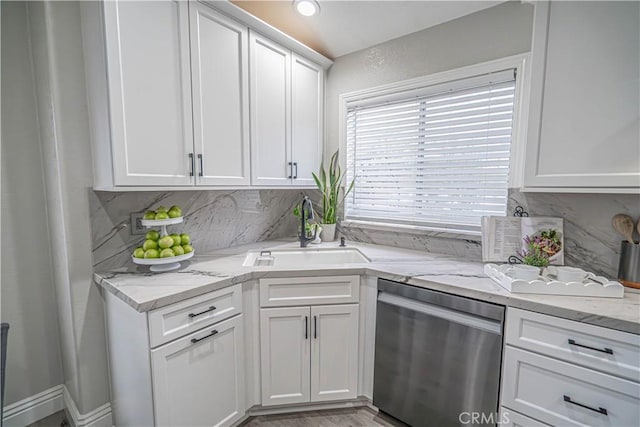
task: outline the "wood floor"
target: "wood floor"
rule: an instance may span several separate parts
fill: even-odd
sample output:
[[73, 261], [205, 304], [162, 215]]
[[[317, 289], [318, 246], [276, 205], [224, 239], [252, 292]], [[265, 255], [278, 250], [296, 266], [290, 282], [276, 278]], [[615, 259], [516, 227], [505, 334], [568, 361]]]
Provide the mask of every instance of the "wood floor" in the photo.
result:
[[405, 425], [386, 416], [380, 415], [365, 407], [357, 408], [340, 409], [304, 412], [290, 414], [272, 415], [268, 415], [253, 417], [243, 423], [241, 427], [399, 427]]

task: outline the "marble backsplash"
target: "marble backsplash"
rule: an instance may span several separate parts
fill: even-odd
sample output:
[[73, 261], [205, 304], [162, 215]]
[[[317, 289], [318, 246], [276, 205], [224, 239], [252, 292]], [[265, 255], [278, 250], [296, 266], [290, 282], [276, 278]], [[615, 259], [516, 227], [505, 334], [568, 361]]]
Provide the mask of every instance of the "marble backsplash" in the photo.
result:
[[[94, 266], [97, 271], [125, 265], [129, 260], [131, 251], [140, 244], [144, 236], [129, 234], [129, 216], [131, 212], [141, 211], [161, 205], [170, 206], [176, 203], [185, 210], [185, 222], [172, 229], [191, 233], [197, 251], [203, 252], [266, 240], [291, 237], [295, 236], [297, 228], [296, 218], [292, 214], [293, 207], [302, 199], [301, 190], [272, 190], [196, 191], [156, 192], [90, 192]], [[564, 218], [565, 244], [565, 263], [611, 277], [616, 275], [621, 237], [617, 235], [611, 226], [611, 219], [615, 213], [626, 213], [637, 219], [640, 215], [640, 196], [627, 194], [590, 194], [522, 193], [517, 190], [509, 190], [509, 211], [519, 204], [533, 216], [556, 216]], [[470, 260], [481, 261], [481, 245], [477, 239], [452, 239], [436, 234], [428, 235], [348, 227], [339, 229], [339, 233], [349, 240], [420, 250], [457, 256]], [[319, 195], [316, 191], [306, 191], [316, 202]]]
[[143, 211], [162, 205], [168, 207], [175, 204], [183, 208], [185, 222], [170, 227], [169, 232], [185, 232], [190, 234], [196, 251], [202, 253], [214, 250], [261, 241], [295, 236], [297, 228], [296, 218], [292, 214], [293, 207], [302, 199], [301, 190], [284, 190], [187, 191], [161, 192], [107, 192], [91, 191], [90, 200], [94, 269], [99, 271], [122, 266], [130, 262], [130, 254], [144, 239], [144, 235], [130, 235], [130, 213]]

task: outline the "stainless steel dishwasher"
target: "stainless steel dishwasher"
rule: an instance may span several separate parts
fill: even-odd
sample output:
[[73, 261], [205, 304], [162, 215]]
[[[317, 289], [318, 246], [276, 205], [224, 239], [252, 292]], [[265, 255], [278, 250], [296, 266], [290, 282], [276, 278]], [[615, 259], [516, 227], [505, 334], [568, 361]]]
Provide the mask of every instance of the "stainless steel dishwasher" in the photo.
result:
[[485, 413], [485, 423], [488, 416], [497, 421], [504, 311], [502, 306], [379, 279], [378, 285], [373, 404], [384, 412], [414, 427], [430, 426], [439, 427], [467, 425], [473, 413]]

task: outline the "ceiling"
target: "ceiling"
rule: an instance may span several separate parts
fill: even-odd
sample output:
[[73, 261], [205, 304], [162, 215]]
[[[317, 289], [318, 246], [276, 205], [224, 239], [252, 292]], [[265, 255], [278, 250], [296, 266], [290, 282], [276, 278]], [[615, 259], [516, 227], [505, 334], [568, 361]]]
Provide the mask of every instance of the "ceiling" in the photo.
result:
[[319, 0], [321, 13], [312, 17], [305, 17], [294, 11], [291, 0], [230, 0], [234, 4], [315, 50], [332, 59], [408, 34], [488, 8], [503, 2], [499, 0], [462, 1], [452, 0], [444, 1], [418, 0], [408, 1], [404, 0], [388, 1], [354, 0]]

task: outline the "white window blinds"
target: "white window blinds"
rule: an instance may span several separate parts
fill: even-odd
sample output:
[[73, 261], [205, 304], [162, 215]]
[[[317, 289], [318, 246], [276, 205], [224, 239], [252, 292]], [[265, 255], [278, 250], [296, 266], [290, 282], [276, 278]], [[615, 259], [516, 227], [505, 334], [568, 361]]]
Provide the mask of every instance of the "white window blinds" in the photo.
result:
[[505, 215], [506, 211], [510, 150], [515, 96], [515, 73], [513, 69], [444, 84], [370, 98], [347, 104], [347, 183], [355, 178], [355, 186], [345, 203], [345, 219], [384, 223], [415, 225], [455, 231], [480, 231], [480, 218], [485, 215]]

